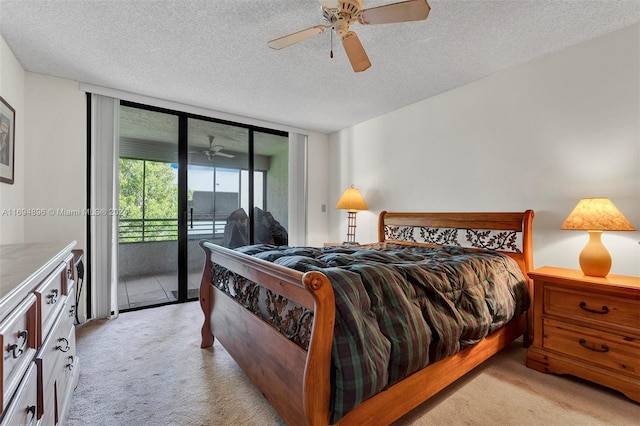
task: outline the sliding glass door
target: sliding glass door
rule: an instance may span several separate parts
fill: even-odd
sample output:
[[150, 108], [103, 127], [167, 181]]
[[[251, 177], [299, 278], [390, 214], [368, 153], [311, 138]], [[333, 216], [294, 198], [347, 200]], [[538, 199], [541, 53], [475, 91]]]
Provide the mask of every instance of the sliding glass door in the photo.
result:
[[119, 309], [124, 310], [197, 299], [204, 259], [198, 241], [205, 239], [230, 248], [256, 243], [287, 244], [289, 143], [287, 134], [271, 130], [123, 102], [121, 106], [120, 147]]
[[119, 210], [118, 309], [123, 310], [161, 304], [177, 300], [179, 279], [178, 270], [178, 204], [177, 165], [179, 145], [179, 118], [174, 114], [121, 105], [120, 112]]

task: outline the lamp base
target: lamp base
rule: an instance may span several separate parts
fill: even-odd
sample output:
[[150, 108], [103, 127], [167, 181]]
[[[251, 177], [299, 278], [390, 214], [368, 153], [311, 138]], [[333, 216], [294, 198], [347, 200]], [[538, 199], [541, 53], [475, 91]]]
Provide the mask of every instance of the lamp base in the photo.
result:
[[357, 211], [349, 210], [348, 213], [348, 225], [347, 240], [344, 242], [347, 244], [356, 244], [355, 240], [356, 224], [356, 215]]
[[588, 231], [589, 235], [589, 240], [587, 244], [580, 253], [579, 260], [580, 266], [584, 274], [588, 276], [602, 277], [606, 277], [611, 268], [611, 256], [601, 241], [602, 231]]

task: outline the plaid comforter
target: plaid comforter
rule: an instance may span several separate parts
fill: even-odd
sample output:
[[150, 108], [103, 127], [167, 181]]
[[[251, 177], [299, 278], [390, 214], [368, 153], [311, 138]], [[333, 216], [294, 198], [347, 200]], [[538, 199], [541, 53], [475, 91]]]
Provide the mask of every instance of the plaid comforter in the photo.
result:
[[331, 248], [297, 248], [260, 245], [238, 248], [241, 252], [301, 271], [320, 270], [330, 279], [335, 293], [336, 315], [332, 353], [332, 424], [358, 404], [414, 372], [473, 344], [527, 310], [530, 302], [526, 281], [520, 269], [513, 259], [495, 252], [456, 247], [427, 248], [392, 245], [377, 249], [335, 247]]

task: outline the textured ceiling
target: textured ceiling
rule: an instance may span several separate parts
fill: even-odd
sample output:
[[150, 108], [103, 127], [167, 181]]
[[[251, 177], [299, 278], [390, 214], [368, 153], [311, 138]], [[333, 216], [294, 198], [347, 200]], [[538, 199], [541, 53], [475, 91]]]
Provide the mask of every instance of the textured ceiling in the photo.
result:
[[[318, 0], [202, 0], [191, 1], [111, 0], [56, 1], [0, 0], [0, 32], [22, 66], [26, 70], [248, 117], [327, 133], [341, 129], [468, 83], [506, 68], [636, 23], [640, 15], [640, 0], [494, 0], [429, 0], [432, 9], [427, 21], [369, 26], [353, 25], [372, 63], [372, 67], [361, 73], [353, 72], [339, 42], [334, 38], [334, 59], [329, 59], [330, 32], [278, 51], [267, 48], [267, 40], [323, 23]], [[391, 3], [395, 0], [364, 0], [363, 8]]]

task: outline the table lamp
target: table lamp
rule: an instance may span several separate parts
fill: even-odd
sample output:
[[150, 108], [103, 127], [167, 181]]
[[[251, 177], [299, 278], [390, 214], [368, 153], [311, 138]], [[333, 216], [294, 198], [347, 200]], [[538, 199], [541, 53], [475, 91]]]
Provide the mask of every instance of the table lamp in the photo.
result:
[[586, 230], [589, 234], [589, 241], [580, 253], [579, 264], [584, 274], [589, 276], [604, 277], [609, 273], [611, 266], [611, 256], [601, 241], [602, 231], [634, 231], [636, 230], [608, 198], [585, 198], [580, 200], [576, 206], [561, 226], [562, 230]]
[[348, 228], [346, 244], [351, 244], [356, 245], [355, 239], [356, 221], [356, 214], [358, 210], [368, 210], [368, 207], [359, 190], [352, 185], [351, 187], [346, 189], [337, 203], [335, 207], [337, 209], [344, 209], [348, 210]]

